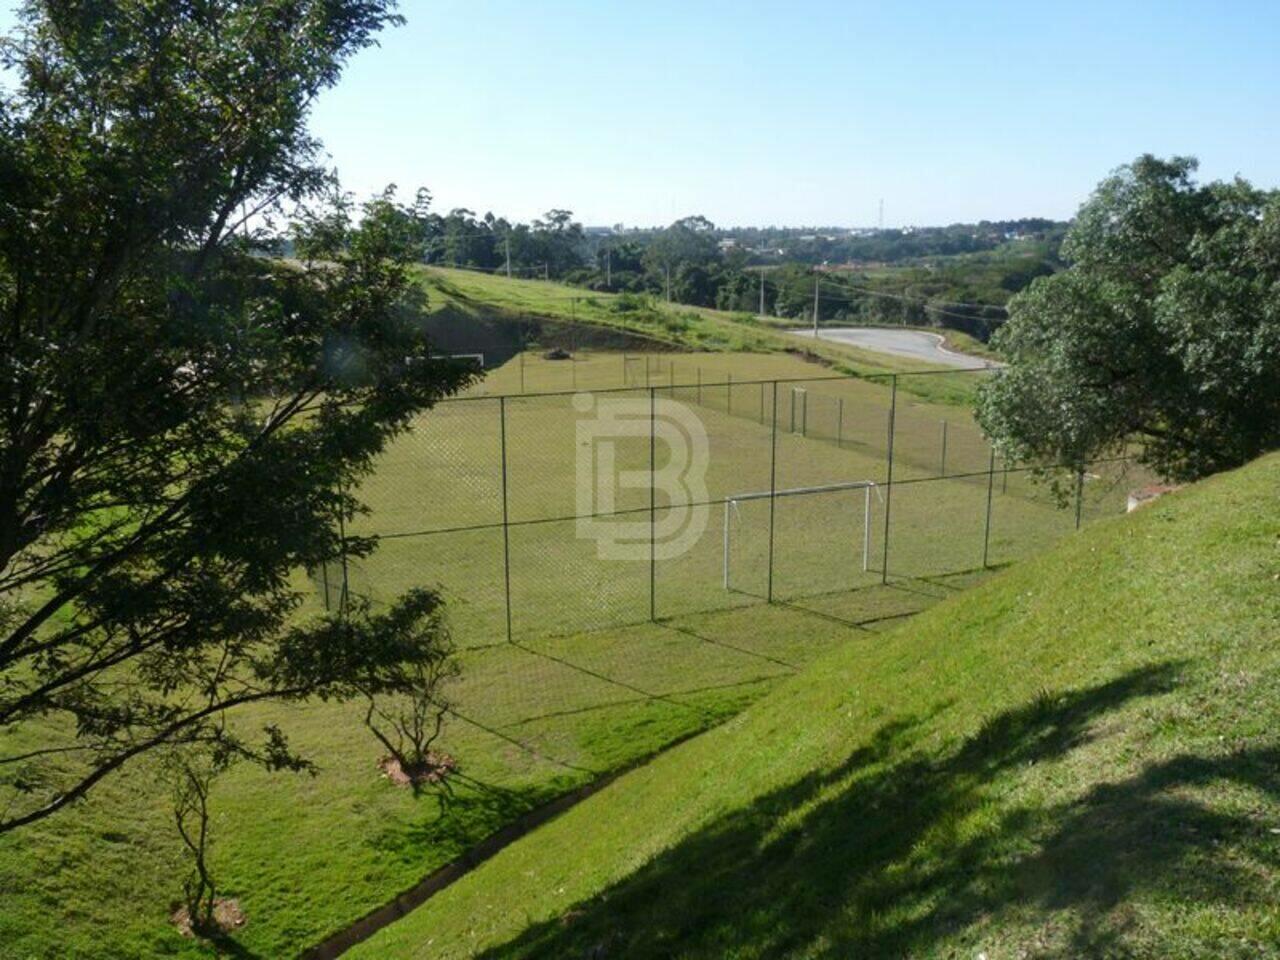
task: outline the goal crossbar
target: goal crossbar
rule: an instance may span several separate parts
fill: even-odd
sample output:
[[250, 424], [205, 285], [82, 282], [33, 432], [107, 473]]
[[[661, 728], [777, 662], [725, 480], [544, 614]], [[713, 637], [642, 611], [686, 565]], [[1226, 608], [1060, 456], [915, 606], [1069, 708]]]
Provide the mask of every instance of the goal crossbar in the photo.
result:
[[762, 491], [739, 494], [727, 497], [724, 502], [723, 535], [723, 585], [726, 590], [730, 589], [730, 548], [731, 510], [736, 510], [738, 503], [748, 501], [853, 490], [862, 490], [864, 494], [864, 520], [862, 550], [862, 572], [869, 571], [871, 527], [871, 492], [875, 492], [877, 499], [882, 499], [878, 482], [868, 480], [859, 480], [820, 485], [788, 488], [780, 490]]

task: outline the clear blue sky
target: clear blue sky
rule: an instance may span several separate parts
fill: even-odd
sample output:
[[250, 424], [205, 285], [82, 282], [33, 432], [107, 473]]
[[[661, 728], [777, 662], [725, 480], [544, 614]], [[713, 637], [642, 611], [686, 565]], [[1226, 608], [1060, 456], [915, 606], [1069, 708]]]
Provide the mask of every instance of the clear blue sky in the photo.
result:
[[431, 188], [439, 209], [461, 206], [527, 219], [551, 207], [569, 207], [587, 224], [651, 224], [698, 212], [722, 224], [873, 224], [881, 197], [890, 226], [1036, 215], [1068, 217], [1107, 171], [1143, 152], [1197, 154], [1205, 178], [1242, 175], [1265, 187], [1280, 185], [1280, 0], [1037, 2], [801, 0], [794, 2], [563, 0], [406, 0], [401, 8], [409, 22], [357, 57], [337, 88], [323, 95], [312, 121], [348, 187], [364, 193], [388, 182]]

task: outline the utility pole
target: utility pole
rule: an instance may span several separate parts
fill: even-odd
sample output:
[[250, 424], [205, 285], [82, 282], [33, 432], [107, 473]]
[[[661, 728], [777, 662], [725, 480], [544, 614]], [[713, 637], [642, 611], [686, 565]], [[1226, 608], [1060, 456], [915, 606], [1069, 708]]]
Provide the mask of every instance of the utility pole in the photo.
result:
[[762, 321], [765, 316], [765, 278], [763, 267], [760, 271], [759, 311], [759, 315]]
[[549, 281], [549, 263], [544, 261], [544, 281]]
[[878, 227], [881, 232], [884, 228], [884, 203], [883, 199], [880, 199], [879, 204]]
[[510, 239], [508, 235], [505, 239], [506, 269], [506, 275], [509, 280], [512, 275], [510, 249]]
[[666, 302], [671, 303], [671, 286], [670, 269], [669, 265], [665, 265], [666, 287]]
[[612, 285], [611, 278], [611, 248], [606, 248], [606, 285], [610, 290]]
[[813, 314], [813, 334], [816, 340], [818, 334], [818, 324], [820, 301], [820, 279], [815, 275], [814, 301]]

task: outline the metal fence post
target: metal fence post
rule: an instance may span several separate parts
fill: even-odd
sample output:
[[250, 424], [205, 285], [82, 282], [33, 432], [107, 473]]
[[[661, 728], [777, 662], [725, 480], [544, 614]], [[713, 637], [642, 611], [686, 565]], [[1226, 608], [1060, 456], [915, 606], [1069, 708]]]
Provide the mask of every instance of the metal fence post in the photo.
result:
[[345, 519], [341, 510], [339, 510], [338, 519], [340, 542], [341, 578], [341, 588], [338, 606], [339, 612], [345, 616], [348, 612], [349, 598], [349, 568], [346, 550]]
[[501, 481], [502, 499], [504, 570], [504, 588], [507, 643], [511, 643], [513, 638], [512, 623], [511, 582], [509, 529], [508, 464], [506, 434], [506, 396], [499, 396]]
[[837, 397], [837, 415], [836, 438], [836, 444], [839, 449], [842, 445], [843, 409], [843, 397]]
[[697, 386], [696, 390], [697, 404], [702, 406], [702, 373], [701, 368], [699, 365], [696, 369], [696, 378]]
[[882, 570], [882, 584], [887, 584], [890, 536], [891, 507], [893, 486], [894, 447], [896, 420], [896, 402], [898, 375], [894, 373], [891, 377], [891, 404], [889, 414], [887, 471], [885, 498], [885, 523]]
[[656, 464], [656, 389], [650, 386], [650, 439], [649, 448], [650, 470], [650, 552], [649, 577], [650, 621], [656, 621]]
[[759, 384], [759, 421], [762, 426], [764, 422], [764, 383], [762, 380]]
[[946, 476], [946, 466], [948, 439], [948, 421], [944, 419], [941, 422], [941, 443], [940, 466], [940, 476]]
[[1080, 468], [1077, 473], [1076, 483], [1075, 504], [1075, 526], [1076, 530], [1080, 530], [1082, 519], [1082, 500], [1084, 477], [1084, 469]]
[[772, 386], [772, 411], [770, 475], [769, 519], [767, 578], [767, 602], [772, 603], [773, 599], [774, 549], [776, 472], [777, 428], [777, 396], [778, 382], [774, 380]]
[[728, 415], [732, 415], [732, 373], [728, 372], [727, 379], [726, 412]]
[[989, 552], [989, 544], [991, 528], [994, 481], [995, 449], [992, 444], [990, 452], [986, 509], [983, 550], [982, 568], [986, 570], [988, 566]]

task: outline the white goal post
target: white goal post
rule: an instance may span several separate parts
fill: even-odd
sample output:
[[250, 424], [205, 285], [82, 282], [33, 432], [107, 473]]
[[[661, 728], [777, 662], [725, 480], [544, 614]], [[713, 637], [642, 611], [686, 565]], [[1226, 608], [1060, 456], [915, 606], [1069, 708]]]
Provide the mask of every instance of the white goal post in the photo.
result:
[[723, 588], [730, 590], [731, 522], [731, 511], [736, 513], [738, 504], [746, 501], [854, 490], [863, 490], [863, 507], [864, 521], [862, 543], [862, 571], [866, 573], [869, 569], [871, 542], [871, 493], [875, 492], [877, 499], [882, 499], [877, 481], [859, 480], [831, 484], [738, 494], [725, 499], [723, 525]]
[[484, 369], [485, 365], [484, 354], [477, 351], [477, 353], [458, 353], [441, 355], [441, 359], [456, 360], [472, 360], [479, 368]]

